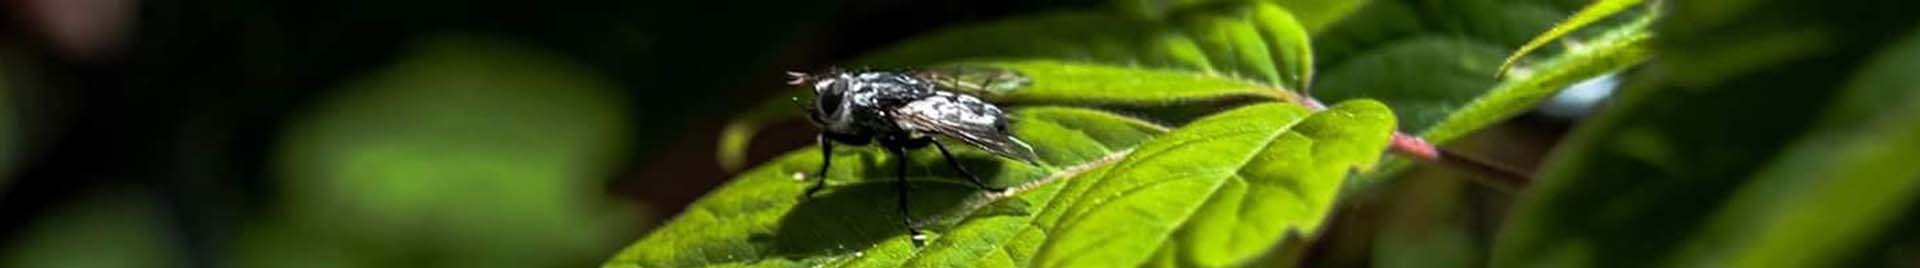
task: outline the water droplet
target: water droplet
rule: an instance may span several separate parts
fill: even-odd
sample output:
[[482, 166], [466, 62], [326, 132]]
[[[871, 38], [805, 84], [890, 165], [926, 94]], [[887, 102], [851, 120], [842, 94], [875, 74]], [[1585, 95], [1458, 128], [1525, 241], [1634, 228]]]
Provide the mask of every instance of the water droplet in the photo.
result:
[[927, 237], [925, 234], [916, 234], [911, 236], [911, 239], [915, 241], [926, 241]]
[[792, 179], [797, 181], [801, 181], [806, 179], [806, 173], [802, 172], [793, 172], [791, 176]]
[[854, 255], [856, 257], [862, 257], [864, 256], [864, 252], [854, 252], [853, 256]]

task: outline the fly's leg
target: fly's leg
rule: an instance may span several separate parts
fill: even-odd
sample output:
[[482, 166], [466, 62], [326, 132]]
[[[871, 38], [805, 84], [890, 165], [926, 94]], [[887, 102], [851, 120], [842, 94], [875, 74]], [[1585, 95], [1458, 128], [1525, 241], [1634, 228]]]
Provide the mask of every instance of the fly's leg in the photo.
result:
[[888, 146], [888, 149], [894, 153], [896, 157], [896, 180], [898, 199], [898, 208], [902, 222], [908, 231], [910, 238], [916, 246], [924, 242], [926, 238], [914, 224], [909, 209], [908, 196], [909, 186], [906, 180], [906, 176], [908, 162], [907, 155], [903, 148]]
[[822, 163], [820, 166], [819, 171], [815, 174], [817, 178], [814, 184], [807, 188], [805, 192], [805, 197], [810, 197], [820, 190], [824, 188], [827, 178], [828, 171], [831, 163], [833, 141], [832, 143], [824, 133], [816, 136], [821, 146]]
[[930, 142], [935, 146], [945, 159], [948, 164], [964, 176], [974, 185], [979, 188], [996, 192], [1004, 191], [1007, 188], [1001, 187], [994, 187], [986, 185], [983, 180], [973, 174], [957, 162], [946, 147], [937, 141]]

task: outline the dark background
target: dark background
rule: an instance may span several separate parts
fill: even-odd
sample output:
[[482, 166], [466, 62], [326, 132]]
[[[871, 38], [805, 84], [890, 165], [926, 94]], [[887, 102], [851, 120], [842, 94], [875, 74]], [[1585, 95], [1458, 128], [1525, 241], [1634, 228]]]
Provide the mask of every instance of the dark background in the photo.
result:
[[[728, 177], [714, 162], [714, 135], [728, 116], [776, 93], [783, 71], [816, 69], [930, 29], [1020, 13], [1094, 5], [1093, 1], [518, 1], [267, 1], [9, 0], [0, 21], [0, 75], [15, 124], [5, 178], [0, 186], [0, 265], [48, 265], [33, 260], [106, 258], [140, 267], [236, 267], [248, 262], [249, 230], [277, 230], [289, 195], [281, 162], [290, 127], [334, 93], [409, 56], [421, 41], [449, 35], [506, 44], [585, 68], [574, 69], [609, 81], [626, 106], [621, 119], [631, 129], [615, 151], [624, 152], [608, 175], [583, 178], [605, 190], [579, 193], [624, 203], [641, 219], [627, 222], [594, 251], [535, 266], [590, 266]], [[399, 253], [294, 254], [317, 264], [326, 258], [365, 259], [357, 265], [436, 266], [462, 257], [460, 250], [398, 249]], [[755, 159], [805, 142], [805, 133], [774, 134], [755, 146]], [[66, 239], [46, 234], [100, 234], [104, 238], [72, 247], [53, 246], [46, 241]], [[352, 241], [328, 244], [293, 242], [294, 252], [353, 247]], [[293, 236], [330, 236], [331, 231], [291, 228]], [[348, 130], [377, 135], [384, 129]], [[88, 210], [116, 215], [88, 217]], [[110, 222], [93, 230], [88, 222]]]

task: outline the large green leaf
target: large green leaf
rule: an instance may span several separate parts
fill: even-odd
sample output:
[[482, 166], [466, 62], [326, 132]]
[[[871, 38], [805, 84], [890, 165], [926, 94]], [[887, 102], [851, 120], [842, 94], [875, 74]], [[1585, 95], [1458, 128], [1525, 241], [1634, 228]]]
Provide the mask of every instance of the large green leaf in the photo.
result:
[[[1545, 166], [1538, 184], [1523, 196], [1496, 242], [1493, 267], [1872, 267], [1858, 263], [1887, 259], [1869, 248], [1901, 213], [1912, 213], [1915, 171], [1910, 165], [1914, 151], [1912, 51], [1892, 52], [1889, 59], [1872, 59], [1890, 38], [1886, 32], [1913, 32], [1915, 14], [1871, 5], [1812, 5], [1801, 3], [1722, 1], [1685, 1], [1666, 16], [1688, 19], [1687, 23], [1661, 24], [1654, 52], [1665, 57], [1630, 76], [1626, 87], [1609, 108], [1577, 130]], [[1724, 44], [1761, 40], [1771, 42], [1732, 50]], [[1719, 5], [1740, 2], [1743, 8], [1724, 9]], [[1882, 66], [1861, 67], [1878, 61]]]
[[895, 159], [872, 149], [849, 149], [836, 156], [830, 187], [820, 196], [803, 200], [804, 175], [819, 164], [817, 148], [805, 148], [745, 173], [613, 259], [608, 267], [867, 266], [1117, 267], [1140, 266], [1148, 262], [1200, 266], [1230, 265], [1255, 259], [1290, 235], [1311, 234], [1329, 211], [1335, 194], [1350, 169], [1368, 167], [1378, 158], [1392, 125], [1391, 112], [1378, 102], [1354, 101], [1317, 113], [1286, 103], [1257, 104], [1209, 116], [1159, 137], [1160, 127], [1108, 113], [1071, 107], [1036, 107], [1016, 109], [1015, 133], [1034, 144], [1049, 167], [1036, 168], [969, 149], [960, 151], [960, 157], [996, 184], [1019, 184], [1006, 195], [979, 194], [946, 171], [937, 156], [923, 150], [912, 157], [913, 209], [934, 236], [923, 249], [911, 246], [891, 207], [890, 165]]
[[1187, 10], [1164, 20], [1151, 20], [1098, 11], [1069, 11], [1011, 18], [982, 24], [956, 27], [914, 38], [864, 57], [856, 63], [879, 66], [920, 66], [971, 59], [1048, 59], [1181, 70], [1243, 78], [1278, 87], [1297, 88], [1311, 75], [1312, 57], [1307, 32], [1285, 8], [1270, 4], [1249, 4], [1217, 8]]

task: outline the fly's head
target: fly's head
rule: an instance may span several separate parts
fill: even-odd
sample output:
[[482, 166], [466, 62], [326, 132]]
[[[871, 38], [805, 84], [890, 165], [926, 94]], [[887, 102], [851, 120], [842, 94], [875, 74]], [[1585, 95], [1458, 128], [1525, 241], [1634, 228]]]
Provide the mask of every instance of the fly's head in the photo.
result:
[[814, 124], [826, 131], [845, 134], [853, 134], [873, 132], [862, 126], [872, 125], [872, 122], [860, 122], [864, 120], [871, 121], [877, 119], [873, 115], [881, 112], [878, 106], [875, 95], [895, 86], [888, 78], [888, 72], [851, 72], [836, 69], [816, 74], [789, 72], [789, 85], [810, 86], [813, 90], [813, 100], [808, 105], [808, 115]]
[[814, 94], [811, 103], [802, 103], [806, 109], [810, 120], [817, 126], [830, 129], [833, 125], [845, 125], [839, 122], [847, 121], [848, 117], [845, 111], [849, 105], [845, 97], [849, 87], [847, 81], [850, 77], [844, 72], [835, 70], [816, 75], [799, 72], [788, 72], [789, 79], [788, 84], [798, 86], [803, 85], [812, 87]]

